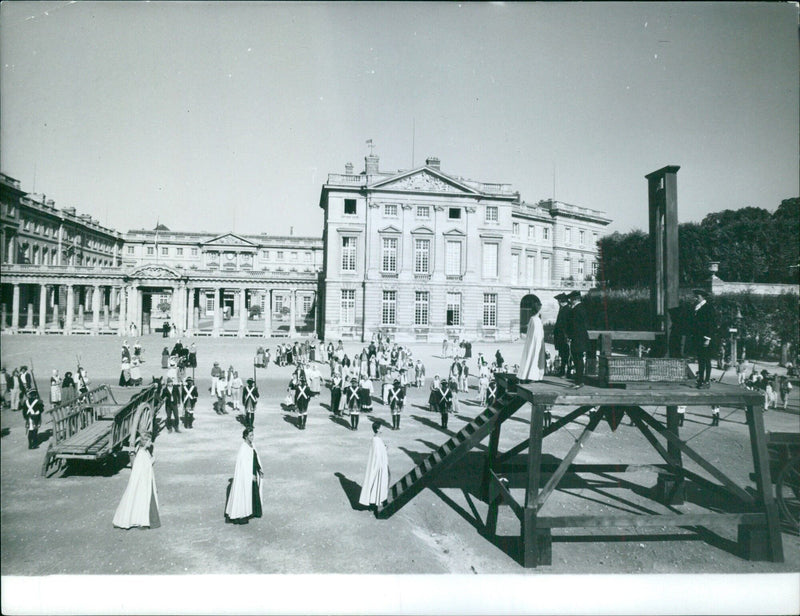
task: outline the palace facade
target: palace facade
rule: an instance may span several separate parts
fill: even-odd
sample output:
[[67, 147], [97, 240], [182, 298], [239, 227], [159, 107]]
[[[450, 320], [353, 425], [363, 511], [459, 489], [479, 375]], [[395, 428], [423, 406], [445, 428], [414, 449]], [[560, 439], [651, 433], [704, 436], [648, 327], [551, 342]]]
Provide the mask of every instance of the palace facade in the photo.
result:
[[401, 340], [438, 341], [447, 336], [486, 340], [515, 340], [530, 318], [530, 295], [536, 293], [546, 306], [545, 320], [554, 318], [555, 302], [546, 302], [565, 288], [589, 289], [595, 282], [598, 235], [610, 221], [602, 212], [551, 200], [528, 204], [508, 184], [479, 182], [443, 173], [438, 158], [428, 158], [424, 166], [408, 171], [380, 172], [378, 155], [366, 156], [364, 172], [356, 174], [349, 162], [343, 174], [330, 174], [322, 188], [319, 205], [324, 211], [324, 255], [320, 309], [321, 337], [367, 339], [377, 330]]
[[551, 297], [567, 288], [589, 289], [595, 284], [598, 236], [610, 221], [603, 212], [550, 200], [528, 203], [508, 184], [479, 182], [443, 173], [438, 158], [428, 158], [424, 166], [408, 171], [381, 172], [377, 155], [369, 154], [361, 174], [346, 164], [344, 174], [329, 174], [318, 203], [325, 213], [322, 237], [173, 231], [162, 225], [152, 230], [138, 229], [121, 234], [70, 208], [57, 209], [53, 200], [24, 192], [17, 180], [0, 173], [2, 212], [2, 286], [0, 290], [0, 327], [4, 333], [140, 335], [169, 324], [181, 335], [259, 337], [316, 333], [320, 338], [365, 340], [378, 330], [404, 341], [440, 341], [444, 335], [486, 340], [515, 340], [527, 324], [531, 294], [537, 294], [544, 303], [543, 319], [554, 320], [556, 306]]

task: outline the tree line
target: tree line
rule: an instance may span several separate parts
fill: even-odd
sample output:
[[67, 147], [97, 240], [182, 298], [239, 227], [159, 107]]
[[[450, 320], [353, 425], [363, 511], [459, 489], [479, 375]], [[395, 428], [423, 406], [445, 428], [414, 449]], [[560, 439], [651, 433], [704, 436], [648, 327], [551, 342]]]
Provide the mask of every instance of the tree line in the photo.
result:
[[[784, 199], [773, 214], [762, 208], [751, 207], [708, 214], [700, 223], [680, 223], [678, 231], [680, 287], [688, 287], [701, 284], [710, 278], [708, 262], [719, 262], [718, 277], [725, 281], [763, 283], [799, 283], [798, 262], [800, 258], [800, 198]], [[636, 229], [626, 233], [617, 232], [599, 239], [599, 278], [602, 286], [609, 288], [630, 288], [649, 287], [652, 282], [653, 265], [648, 232]]]

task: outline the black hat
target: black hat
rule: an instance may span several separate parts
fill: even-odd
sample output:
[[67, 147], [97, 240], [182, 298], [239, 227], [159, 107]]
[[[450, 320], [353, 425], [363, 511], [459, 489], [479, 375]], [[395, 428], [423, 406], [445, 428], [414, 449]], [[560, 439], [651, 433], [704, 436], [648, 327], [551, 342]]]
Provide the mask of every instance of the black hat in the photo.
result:
[[566, 301], [568, 298], [567, 294], [563, 293], [560, 293], [556, 295], [555, 294], [554, 299], [560, 302], [561, 301]]
[[252, 378], [248, 378], [247, 381], [248, 384], [250, 384], [254, 383], [254, 380]]
[[569, 293], [567, 297], [571, 300], [576, 299], [580, 299], [581, 295], [580, 291], [576, 290], [574, 290]]
[[697, 288], [696, 289], [692, 289], [692, 294], [697, 295], [707, 299], [711, 296], [711, 294], [708, 290]]
[[395, 385], [400, 385], [400, 381], [399, 379], [395, 379], [393, 383]]

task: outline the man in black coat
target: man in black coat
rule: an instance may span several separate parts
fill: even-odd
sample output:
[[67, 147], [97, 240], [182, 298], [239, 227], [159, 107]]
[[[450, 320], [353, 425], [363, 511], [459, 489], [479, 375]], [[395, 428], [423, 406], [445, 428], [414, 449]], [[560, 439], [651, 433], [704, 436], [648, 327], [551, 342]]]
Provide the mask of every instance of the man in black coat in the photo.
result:
[[575, 290], [569, 294], [570, 306], [569, 333], [571, 357], [575, 368], [575, 388], [582, 387], [584, 382], [585, 362], [585, 355], [589, 350], [588, 322], [585, 307], [581, 301], [581, 295], [579, 291]]
[[559, 293], [555, 297], [559, 304], [559, 309], [553, 331], [554, 339], [554, 345], [560, 359], [560, 364], [556, 376], [563, 377], [568, 375], [568, 369], [570, 349], [569, 344], [570, 320], [570, 313], [569, 300], [567, 294], [563, 293]]
[[697, 388], [710, 388], [711, 361], [714, 347], [712, 341], [716, 328], [716, 313], [713, 307], [709, 302], [710, 293], [702, 289], [694, 289], [695, 304], [691, 321], [692, 341], [698, 361]]

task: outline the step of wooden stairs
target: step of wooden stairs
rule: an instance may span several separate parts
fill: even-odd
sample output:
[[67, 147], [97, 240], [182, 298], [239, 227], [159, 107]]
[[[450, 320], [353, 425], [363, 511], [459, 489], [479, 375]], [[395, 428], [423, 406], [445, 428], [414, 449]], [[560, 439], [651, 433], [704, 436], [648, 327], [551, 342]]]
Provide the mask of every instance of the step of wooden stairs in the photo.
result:
[[387, 518], [391, 516], [420, 492], [431, 484], [440, 473], [455, 463], [481, 442], [491, 431], [498, 421], [506, 419], [523, 406], [525, 400], [515, 395], [508, 395], [500, 399], [492, 406], [487, 408], [451, 438], [423, 459], [423, 461], [390, 487], [388, 498], [376, 511], [377, 518]]

